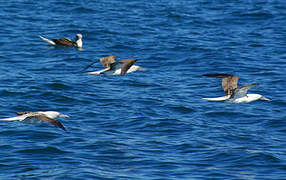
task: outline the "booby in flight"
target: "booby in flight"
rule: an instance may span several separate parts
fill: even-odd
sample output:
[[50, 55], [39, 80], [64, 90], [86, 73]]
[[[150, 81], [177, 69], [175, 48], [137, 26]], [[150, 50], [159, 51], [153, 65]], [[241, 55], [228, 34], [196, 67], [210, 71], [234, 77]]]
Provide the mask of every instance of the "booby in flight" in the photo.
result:
[[79, 48], [82, 48], [82, 36], [81, 34], [77, 34], [76, 36], [76, 40], [75, 42], [68, 38], [63, 38], [50, 40], [41, 36], [40, 37], [41, 39], [50, 44], [56, 46], [54, 45], [69, 46], [75, 46]]
[[269, 101], [271, 100], [259, 94], [247, 94], [248, 90], [253, 87], [258, 85], [258, 83], [255, 83], [249, 84], [239, 87], [237, 85], [239, 77], [234, 75], [228, 74], [204, 74], [203, 76], [211, 77], [215, 77], [222, 78], [222, 86], [224, 90], [225, 94], [225, 96], [213, 98], [202, 98], [209, 101], [223, 101], [227, 100], [227, 102], [235, 103], [252, 102], [250, 101], [261, 100]]
[[5, 121], [21, 121], [33, 118], [38, 119], [38, 120], [50, 123], [66, 131], [66, 130], [62, 124], [58, 121], [53, 118], [60, 117], [68, 117], [70, 116], [66, 115], [60, 113], [56, 111], [39, 111], [37, 112], [17, 112], [17, 116], [9, 118], [0, 119], [0, 120]]
[[[119, 61], [115, 61], [116, 56], [109, 56], [98, 59], [102, 65], [103, 65], [104, 69], [99, 71], [89, 72], [87, 73], [93, 75], [98, 75], [102, 74], [107, 75], [122, 75], [136, 71], [145, 71], [146, 69], [136, 65], [134, 65], [137, 60], [138, 59], [128, 59]], [[92, 63], [86, 68], [85, 69], [89, 68], [90, 66], [94, 64], [95, 63]]]

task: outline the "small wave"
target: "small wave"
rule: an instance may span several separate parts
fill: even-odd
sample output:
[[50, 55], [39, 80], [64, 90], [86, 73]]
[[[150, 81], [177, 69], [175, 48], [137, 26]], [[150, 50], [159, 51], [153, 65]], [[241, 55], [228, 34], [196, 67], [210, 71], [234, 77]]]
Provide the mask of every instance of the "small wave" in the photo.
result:
[[47, 87], [52, 89], [55, 90], [66, 90], [71, 89], [71, 87], [65, 84], [57, 82], [52, 83], [46, 84]]
[[194, 112], [196, 111], [192, 108], [187, 107], [183, 106], [174, 106], [174, 105], [170, 107], [171, 109], [176, 111], [184, 113], [189, 113]]
[[73, 9], [71, 9], [71, 12], [78, 13], [92, 14], [96, 11], [94, 9], [90, 8], [83, 7], [81, 6], [82, 7], [77, 7]]
[[269, 12], [263, 11], [257, 11], [255, 12], [250, 12], [242, 13], [241, 16], [244, 17], [249, 17], [256, 18], [260, 19], [260, 18], [265, 20], [268, 19], [275, 17]]
[[31, 154], [35, 155], [37, 154], [42, 156], [43, 155], [57, 155], [55, 156], [59, 155], [69, 153], [68, 151], [64, 151], [59, 149], [55, 147], [52, 147], [48, 146], [50, 147], [41, 148], [27, 149], [15, 151], [15, 153], [28, 154], [26, 155]]

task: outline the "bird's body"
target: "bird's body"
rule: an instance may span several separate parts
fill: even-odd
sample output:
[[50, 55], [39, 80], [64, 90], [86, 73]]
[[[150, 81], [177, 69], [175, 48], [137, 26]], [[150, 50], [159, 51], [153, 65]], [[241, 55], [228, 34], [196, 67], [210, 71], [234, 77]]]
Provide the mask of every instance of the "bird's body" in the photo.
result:
[[109, 76], [110, 75], [124, 75], [127, 73], [129, 73], [137, 71], [144, 71], [145, 69], [139, 66], [135, 65], [134, 65], [137, 60], [138, 59], [128, 59], [119, 61], [115, 61], [116, 56], [109, 56], [101, 58], [99, 60], [105, 69], [99, 71], [89, 72], [88, 73], [88, 74], [95, 75], [99, 75], [101, 74]]
[[65, 46], [74, 46], [80, 48], [82, 48], [82, 36], [81, 34], [77, 34], [76, 36], [76, 40], [75, 42], [68, 38], [63, 38], [50, 40], [41, 36], [40, 37], [41, 39], [50, 44], [54, 46], [56, 45]]
[[239, 87], [237, 85], [239, 77], [228, 74], [205, 74], [202, 76], [213, 77], [217, 77], [222, 78], [222, 86], [224, 90], [225, 94], [225, 96], [213, 98], [202, 98], [209, 101], [224, 101], [232, 103], [246, 103], [258, 100], [264, 100], [269, 101], [271, 100], [259, 94], [247, 94], [248, 90], [253, 87], [258, 85], [258, 83], [255, 83], [249, 84]]
[[[120, 66], [114, 69], [103, 72], [101, 73], [108, 76], [113, 75], [122, 75], [122, 68], [121, 70], [122, 64], [118, 64], [117, 66]], [[133, 65], [125, 72], [128, 73], [129, 73], [137, 71], [142, 67], [139, 66]]]
[[39, 111], [37, 112], [17, 112], [18, 116], [13, 117], [9, 118], [0, 119], [0, 120], [5, 121], [23, 121], [31, 118], [38, 119], [38, 120], [50, 123], [64, 130], [65, 130], [64, 126], [58, 121], [53, 118], [60, 117], [69, 117], [69, 116], [62, 114], [56, 111]]
[[268, 99], [264, 99], [262, 98], [266, 98], [259, 94], [246, 94], [248, 95], [238, 98], [231, 98], [226, 101], [226, 102], [233, 103], [246, 103], [258, 100], [270, 100]]

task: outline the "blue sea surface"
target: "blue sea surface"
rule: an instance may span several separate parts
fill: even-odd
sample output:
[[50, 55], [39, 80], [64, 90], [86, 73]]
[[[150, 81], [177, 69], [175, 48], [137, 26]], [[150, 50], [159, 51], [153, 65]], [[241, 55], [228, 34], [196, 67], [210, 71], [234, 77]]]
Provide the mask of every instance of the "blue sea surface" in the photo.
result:
[[[83, 0], [47, 0], [43, 1], [21, 0], [0, 2], [0, 118], [14, 117], [16, 112], [54, 110], [70, 116], [70, 118], [56, 118], [67, 128], [66, 132], [47, 123], [0, 122], [0, 179], [115, 179], [146, 179], [150, 180], [187, 179], [286, 179], [286, 74], [286, 0], [197, 0], [141, 1], [99, 0], [95, 1]], [[239, 85], [257, 82], [259, 86], [250, 89], [248, 93], [259, 93], [272, 100], [238, 104], [205, 101], [201, 98], [223, 96], [220, 79], [203, 77], [204, 73], [226, 73], [239, 75]], [[137, 58], [136, 64], [148, 70], [144, 72], [136, 72], [120, 76], [97, 76], [85, 74], [84, 68], [90, 64], [107, 55], [116, 55], [118, 60]], [[52, 47], [40, 39], [39, 35], [52, 39], [66, 37], [73, 39], [77, 33], [83, 34], [83, 49], [60, 47]], [[98, 70], [102, 69], [101, 64], [96, 62], [88, 71]]]

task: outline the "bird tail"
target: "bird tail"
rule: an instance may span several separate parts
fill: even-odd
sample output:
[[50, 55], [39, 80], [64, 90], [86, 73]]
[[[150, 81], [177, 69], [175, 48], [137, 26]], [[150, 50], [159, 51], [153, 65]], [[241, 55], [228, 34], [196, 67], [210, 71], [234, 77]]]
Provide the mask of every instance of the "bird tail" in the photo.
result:
[[147, 71], [147, 69], [145, 68], [139, 67], [138, 70], [141, 71]]
[[41, 36], [39, 36], [41, 39], [48, 43], [52, 45], [56, 45], [55, 42], [52, 41], [48, 39]]

